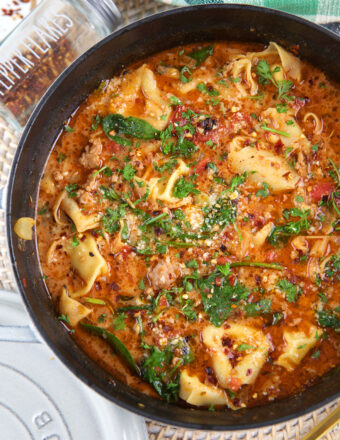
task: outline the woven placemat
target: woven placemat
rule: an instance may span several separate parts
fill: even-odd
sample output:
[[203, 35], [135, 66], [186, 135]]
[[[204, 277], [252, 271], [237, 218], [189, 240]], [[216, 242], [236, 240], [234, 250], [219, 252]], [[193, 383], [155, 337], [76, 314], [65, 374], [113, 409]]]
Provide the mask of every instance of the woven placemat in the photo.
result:
[[[307, 415], [283, 424], [275, 425], [270, 427], [252, 430], [243, 431], [218, 433], [202, 431], [192, 431], [163, 425], [150, 421], [146, 421], [150, 440], [300, 440], [317, 424], [340, 404], [340, 398], [324, 407]], [[15, 132], [8, 127], [5, 121], [0, 116], [0, 188], [5, 187], [12, 162], [19, 138], [19, 133]], [[171, 8], [171, 7], [149, 0], [116, 0], [116, 3], [123, 15], [124, 24], [137, 20], [145, 16]], [[0, 289], [10, 290], [14, 291], [17, 290], [13, 277], [8, 256], [5, 232], [5, 216], [4, 212], [0, 210]], [[340, 424], [324, 437], [324, 439], [331, 440], [340, 440]]]

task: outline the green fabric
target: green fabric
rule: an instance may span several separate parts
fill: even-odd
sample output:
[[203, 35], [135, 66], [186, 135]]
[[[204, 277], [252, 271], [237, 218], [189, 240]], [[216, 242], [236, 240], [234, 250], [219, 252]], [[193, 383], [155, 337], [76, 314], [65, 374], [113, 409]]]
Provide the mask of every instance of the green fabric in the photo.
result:
[[204, 4], [225, 3], [250, 4], [252, 5], [269, 7], [270, 8], [282, 10], [294, 14], [299, 15], [310, 20], [320, 23], [325, 23], [340, 20], [340, 0], [253, 0], [249, 1], [239, 0], [162, 0], [166, 3], [180, 6]]

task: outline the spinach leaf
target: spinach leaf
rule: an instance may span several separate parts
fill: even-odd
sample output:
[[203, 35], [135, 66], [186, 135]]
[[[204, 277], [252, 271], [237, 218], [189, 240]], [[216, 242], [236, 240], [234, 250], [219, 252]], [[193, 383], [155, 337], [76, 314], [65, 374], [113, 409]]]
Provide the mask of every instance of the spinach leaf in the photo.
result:
[[106, 340], [123, 359], [127, 364], [131, 370], [140, 375], [140, 370], [133, 358], [130, 352], [123, 342], [117, 337], [112, 333], [98, 326], [81, 323], [82, 326], [87, 330], [101, 337]]
[[103, 130], [110, 139], [115, 140], [115, 135], [110, 135], [110, 132], [120, 133], [139, 139], [147, 140], [159, 138], [160, 131], [155, 128], [145, 120], [133, 117], [125, 117], [120, 114], [108, 114], [102, 121]]

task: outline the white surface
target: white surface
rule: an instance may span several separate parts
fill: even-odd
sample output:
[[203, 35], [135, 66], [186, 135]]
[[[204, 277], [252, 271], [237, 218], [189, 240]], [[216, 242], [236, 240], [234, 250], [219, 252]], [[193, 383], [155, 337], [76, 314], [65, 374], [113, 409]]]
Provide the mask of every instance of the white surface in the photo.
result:
[[18, 1], [18, 5], [14, 5], [13, 0], [0, 0], [0, 9], [4, 8], [5, 9], [12, 9], [16, 10], [16, 9], [20, 8], [19, 14], [15, 13], [11, 16], [2, 15], [4, 14], [0, 10], [0, 41], [11, 31], [17, 26], [21, 20], [21, 16], [27, 16], [31, 9], [31, 2], [25, 3]]
[[30, 326], [30, 321], [18, 294], [0, 291], [0, 440], [137, 440], [148, 439], [143, 419], [111, 403], [88, 388], [66, 369], [45, 344], [38, 341]]

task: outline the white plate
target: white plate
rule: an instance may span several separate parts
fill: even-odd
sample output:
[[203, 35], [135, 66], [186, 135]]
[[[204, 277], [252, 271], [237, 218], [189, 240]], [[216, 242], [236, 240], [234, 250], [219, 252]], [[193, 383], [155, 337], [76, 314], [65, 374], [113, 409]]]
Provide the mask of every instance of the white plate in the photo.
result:
[[0, 438], [9, 440], [147, 440], [147, 434], [144, 420], [104, 399], [82, 383], [55, 357], [47, 345], [39, 341], [31, 327], [31, 323], [18, 294], [0, 291]]

